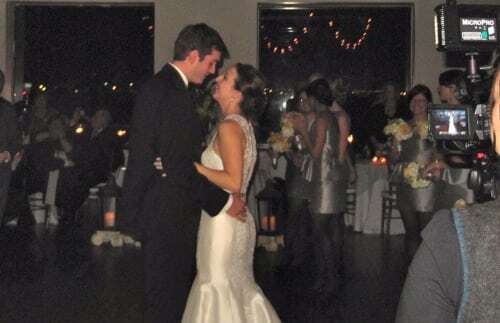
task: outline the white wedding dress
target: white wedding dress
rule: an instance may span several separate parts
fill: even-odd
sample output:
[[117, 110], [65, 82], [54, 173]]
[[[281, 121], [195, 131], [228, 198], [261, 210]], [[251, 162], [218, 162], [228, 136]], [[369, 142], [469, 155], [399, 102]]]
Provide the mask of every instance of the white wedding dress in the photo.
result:
[[[197, 245], [197, 275], [191, 289], [182, 321], [184, 323], [236, 323], [251, 322], [255, 323], [280, 322], [274, 309], [254, 280], [253, 269], [253, 262], [256, 233], [253, 215], [248, 214], [246, 223], [239, 221], [222, 212], [213, 218], [202, 212]], [[230, 115], [225, 118], [236, 121], [242, 128], [246, 137], [246, 148], [244, 156], [244, 173], [241, 193], [245, 194], [255, 165], [257, 153], [255, 139], [252, 126], [240, 115]], [[223, 170], [223, 164], [221, 159], [214, 150], [212, 140], [202, 155], [202, 164], [213, 169]]]

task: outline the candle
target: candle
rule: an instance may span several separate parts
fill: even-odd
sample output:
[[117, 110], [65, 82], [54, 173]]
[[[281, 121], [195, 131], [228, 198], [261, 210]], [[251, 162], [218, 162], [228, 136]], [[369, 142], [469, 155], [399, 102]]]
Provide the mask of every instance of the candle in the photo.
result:
[[263, 215], [265, 216], [262, 216], [261, 221], [261, 229], [265, 231], [268, 231], [269, 229], [269, 217], [267, 215]]
[[276, 216], [272, 215], [269, 218], [269, 227], [270, 231], [275, 231], [276, 229]]
[[111, 212], [113, 211], [109, 212], [106, 212], [104, 216], [104, 223], [105, 227], [114, 227], [115, 223], [115, 212]]

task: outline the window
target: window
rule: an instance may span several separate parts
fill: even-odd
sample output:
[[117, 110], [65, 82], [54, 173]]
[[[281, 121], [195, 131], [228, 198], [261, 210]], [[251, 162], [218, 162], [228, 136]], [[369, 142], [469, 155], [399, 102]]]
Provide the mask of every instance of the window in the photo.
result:
[[364, 122], [363, 113], [374, 98], [375, 93], [382, 91], [384, 84], [392, 84], [398, 92], [404, 91], [411, 84], [412, 70], [412, 21], [413, 13], [411, 4], [385, 5], [356, 4], [292, 5], [282, 5], [260, 4], [259, 9], [259, 67], [269, 81], [271, 89], [271, 99], [270, 118], [274, 118], [278, 111], [284, 111], [288, 100], [294, 96], [294, 89], [303, 86], [311, 75], [318, 73], [331, 80], [342, 79], [349, 90], [347, 102], [345, 107], [351, 115], [354, 131]]
[[154, 6], [146, 4], [140, 6], [128, 5], [41, 5], [20, 3], [15, 5], [15, 31], [16, 35], [15, 82], [16, 101], [20, 100], [19, 94], [36, 91], [46, 91], [49, 98], [65, 98], [60, 102], [56, 102], [61, 113], [68, 113], [78, 105], [91, 114], [98, 106], [110, 109], [116, 121], [126, 124], [129, 120], [136, 90], [142, 81], [153, 75], [154, 49]]

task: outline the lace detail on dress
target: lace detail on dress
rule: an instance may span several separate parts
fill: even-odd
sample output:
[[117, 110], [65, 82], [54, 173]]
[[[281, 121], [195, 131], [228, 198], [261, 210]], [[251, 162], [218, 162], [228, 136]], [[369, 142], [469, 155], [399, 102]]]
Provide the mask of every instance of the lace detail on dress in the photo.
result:
[[235, 121], [239, 124], [243, 131], [245, 136], [246, 141], [246, 145], [244, 155], [243, 179], [242, 183], [241, 192], [242, 194], [246, 194], [249, 183], [256, 163], [257, 155], [256, 142], [253, 127], [249, 121], [241, 115], [235, 114], [227, 115], [224, 120], [231, 120]]
[[[236, 266], [232, 267], [230, 278], [233, 284], [238, 285], [243, 283], [243, 285], [254, 283], [253, 271], [247, 270], [241, 270], [238, 268], [253, 268], [253, 258], [256, 232], [254, 220], [252, 221], [252, 215], [248, 214], [249, 220], [247, 225], [237, 226], [235, 237], [234, 261], [238, 263]], [[240, 115], [234, 114], [226, 116], [225, 120], [232, 120], [238, 123], [244, 132], [246, 143], [244, 155], [243, 180], [242, 182], [241, 193], [245, 195], [255, 166], [257, 155], [256, 142], [253, 127], [248, 120]], [[250, 289], [242, 288], [243, 299], [249, 301], [244, 303], [245, 313], [248, 318], [252, 316], [252, 310], [248, 305], [254, 292]]]
[[[231, 217], [224, 211], [213, 217], [202, 211], [197, 244], [197, 264], [198, 274], [191, 290], [182, 321], [184, 323], [218, 323], [222, 322], [243, 323], [253, 322], [266, 323], [276, 323], [280, 321], [275, 311], [255, 281], [253, 271], [253, 263], [256, 234], [255, 224], [253, 216], [248, 213], [246, 222], [241, 222]], [[246, 141], [244, 156], [244, 166], [241, 193], [246, 193], [255, 166], [257, 155], [256, 143], [252, 125], [243, 117], [239, 115], [229, 115], [224, 120], [232, 120], [238, 123], [243, 131]], [[214, 150], [214, 144], [212, 138], [202, 155], [202, 163], [207, 167], [219, 170], [224, 170], [222, 159]]]

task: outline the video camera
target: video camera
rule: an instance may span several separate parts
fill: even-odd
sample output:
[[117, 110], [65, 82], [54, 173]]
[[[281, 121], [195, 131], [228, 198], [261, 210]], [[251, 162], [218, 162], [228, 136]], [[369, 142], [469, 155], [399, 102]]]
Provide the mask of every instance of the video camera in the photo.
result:
[[429, 116], [430, 132], [433, 138], [441, 141], [446, 153], [470, 156], [472, 164], [469, 179], [469, 187], [475, 191], [476, 201], [481, 202], [496, 198], [494, 169], [493, 162], [496, 154], [491, 154], [490, 129], [488, 99], [490, 89], [489, 81], [481, 76], [480, 71], [493, 68], [493, 66], [478, 67], [477, 56], [481, 53], [491, 54], [499, 48], [499, 43], [500, 6], [490, 5], [457, 5], [455, 1], [447, 1], [446, 4], [440, 5], [435, 8], [435, 43], [437, 50], [445, 52], [463, 53], [468, 59], [467, 70], [466, 88], [460, 90], [466, 93], [467, 99], [461, 105], [446, 105], [442, 104], [434, 105], [429, 109]]

